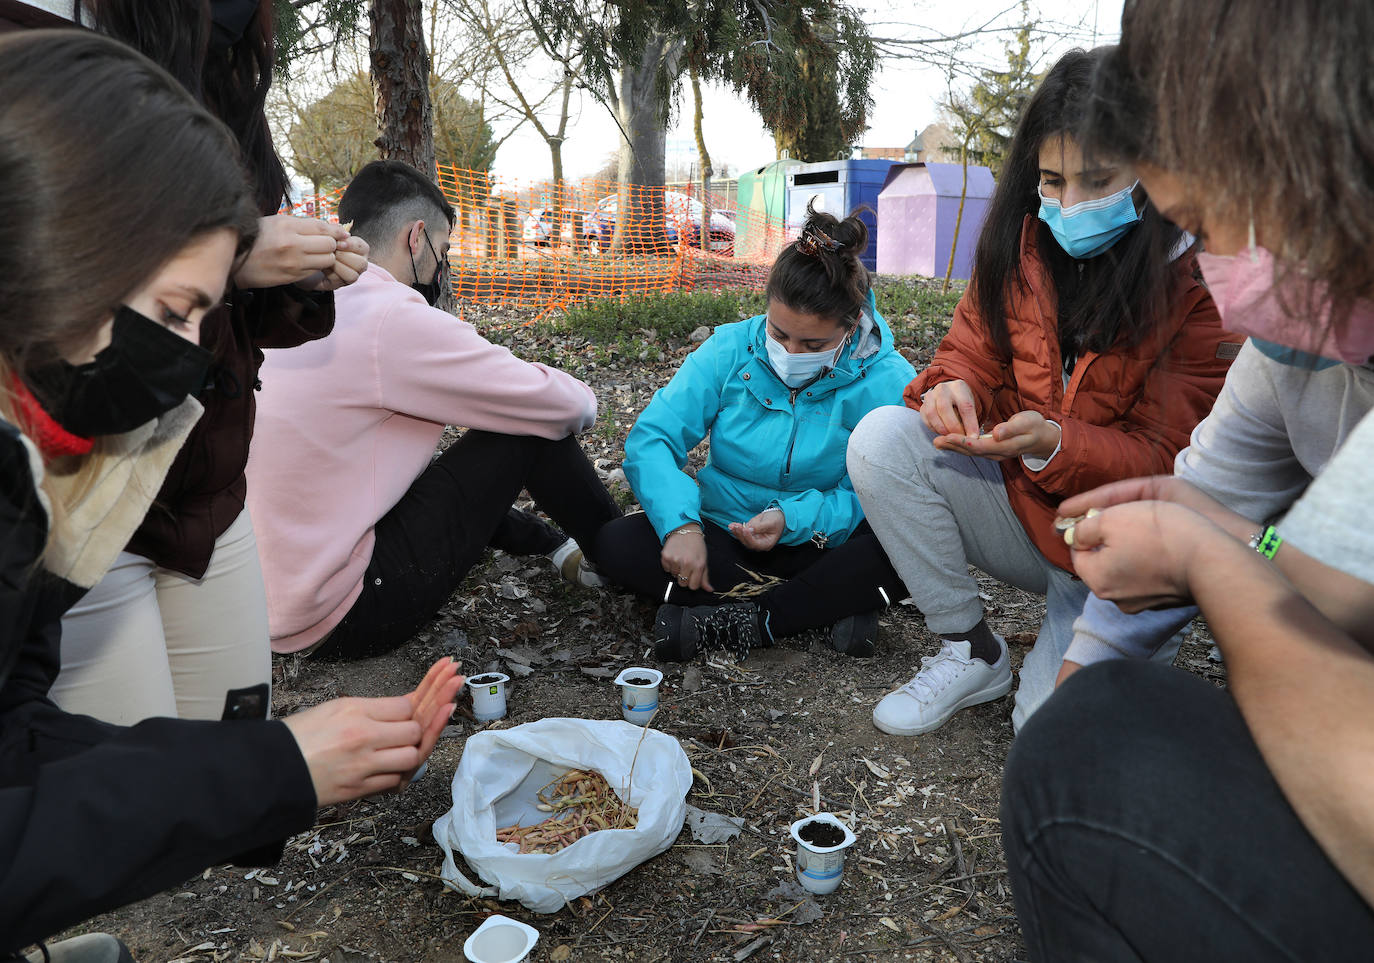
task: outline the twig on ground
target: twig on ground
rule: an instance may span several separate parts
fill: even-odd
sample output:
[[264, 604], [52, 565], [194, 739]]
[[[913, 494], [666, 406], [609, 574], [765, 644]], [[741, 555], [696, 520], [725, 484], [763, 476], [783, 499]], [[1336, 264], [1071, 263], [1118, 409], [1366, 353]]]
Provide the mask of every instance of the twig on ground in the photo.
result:
[[739, 950], [734, 954], [733, 959], [738, 963], [746, 959], [760, 949], [775, 942], [773, 935], [766, 935], [761, 937]]
[[916, 921], [921, 928], [930, 934], [949, 949], [960, 963], [971, 963], [971, 958], [963, 947], [956, 943], [943, 931], [937, 928], [927, 921], [918, 918]]
[[700, 940], [711, 920], [715, 914], [715, 909], [710, 909], [700, 928], [691, 942], [691, 946], [696, 946]]
[[969, 900], [976, 908], [975, 889], [969, 867], [965, 859], [962, 844], [959, 838], [952, 820], [948, 817], [942, 817], [942, 823], [954, 856], [960, 879], [964, 881]]

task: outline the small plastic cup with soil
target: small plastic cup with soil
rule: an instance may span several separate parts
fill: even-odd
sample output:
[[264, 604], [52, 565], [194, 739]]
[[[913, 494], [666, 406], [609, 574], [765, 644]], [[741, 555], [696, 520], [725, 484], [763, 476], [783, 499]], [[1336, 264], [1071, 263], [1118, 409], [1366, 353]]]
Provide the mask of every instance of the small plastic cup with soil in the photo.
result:
[[622, 716], [627, 721], [640, 726], [646, 725], [659, 707], [659, 687], [663, 677], [661, 672], [655, 669], [640, 667], [629, 667], [621, 672], [614, 681], [619, 688]]
[[489, 721], [502, 718], [506, 715], [506, 685], [510, 680], [506, 674], [490, 672], [468, 678], [466, 684], [471, 694], [473, 702], [473, 715], [477, 721]]
[[801, 885], [810, 892], [820, 895], [831, 893], [840, 885], [844, 861], [844, 850], [855, 842], [856, 837], [846, 824], [830, 813], [820, 813], [814, 816], [804, 817], [791, 824], [790, 833], [796, 843], [796, 874]]

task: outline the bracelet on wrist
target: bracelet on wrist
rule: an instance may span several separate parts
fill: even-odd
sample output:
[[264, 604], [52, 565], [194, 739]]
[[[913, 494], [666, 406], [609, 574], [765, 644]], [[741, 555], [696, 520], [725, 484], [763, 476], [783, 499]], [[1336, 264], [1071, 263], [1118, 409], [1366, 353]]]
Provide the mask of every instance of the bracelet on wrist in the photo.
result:
[[1272, 560], [1283, 542], [1273, 525], [1269, 525], [1263, 531], [1252, 534], [1249, 540], [1248, 546], [1267, 559]]
[[694, 534], [704, 538], [704, 532], [698, 523], [689, 523], [670, 532], [665, 537], [664, 541], [673, 536], [681, 534]]

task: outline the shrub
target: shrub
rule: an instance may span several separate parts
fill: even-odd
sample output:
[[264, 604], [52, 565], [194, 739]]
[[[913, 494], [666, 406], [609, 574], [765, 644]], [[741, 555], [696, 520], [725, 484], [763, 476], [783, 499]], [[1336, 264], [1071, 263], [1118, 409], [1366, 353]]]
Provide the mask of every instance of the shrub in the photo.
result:
[[718, 291], [675, 292], [591, 301], [571, 306], [559, 317], [552, 318], [549, 323], [554, 329], [575, 332], [593, 340], [611, 340], [646, 329], [665, 337], [684, 339], [703, 324], [709, 328], [763, 312], [762, 293], [743, 290]]

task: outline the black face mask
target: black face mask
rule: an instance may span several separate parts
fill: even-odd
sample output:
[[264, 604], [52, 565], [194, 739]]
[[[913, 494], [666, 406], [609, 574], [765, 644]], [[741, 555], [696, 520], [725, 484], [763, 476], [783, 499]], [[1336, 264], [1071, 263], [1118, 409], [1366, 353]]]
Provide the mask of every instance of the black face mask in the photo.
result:
[[211, 0], [211, 19], [212, 31], [210, 41], [210, 48], [217, 52], [226, 51], [241, 40], [258, 9], [260, 0]]
[[441, 282], [444, 265], [435, 251], [426, 230], [424, 234], [426, 243], [436, 260], [436, 266], [434, 274], [429, 282], [421, 282], [418, 278], [418, 271], [415, 265], [413, 252], [411, 256], [413, 276], [417, 279], [410, 286], [424, 297], [428, 304], [432, 306], [436, 305], [441, 292]]
[[212, 357], [210, 352], [124, 305], [114, 315], [111, 342], [92, 361], [77, 366], [60, 360], [35, 371], [27, 380], [36, 397], [52, 417], [67, 431], [84, 438], [124, 433], [166, 413], [203, 388]]

